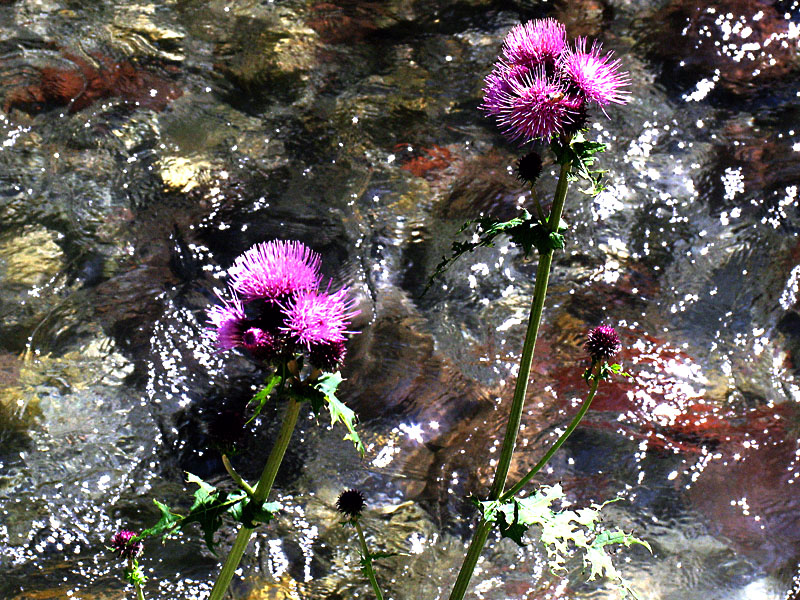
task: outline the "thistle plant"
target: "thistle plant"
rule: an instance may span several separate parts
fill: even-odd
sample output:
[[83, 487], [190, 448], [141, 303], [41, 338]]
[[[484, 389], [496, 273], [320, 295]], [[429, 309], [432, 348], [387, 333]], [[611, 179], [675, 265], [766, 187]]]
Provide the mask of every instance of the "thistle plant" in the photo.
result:
[[126, 560], [124, 575], [124, 579], [132, 585], [136, 593], [137, 600], [144, 600], [144, 596], [142, 586], [147, 579], [138, 563], [138, 559], [143, 550], [143, 545], [136, 534], [132, 531], [123, 529], [112, 536], [108, 549], [119, 557]]
[[[602, 381], [613, 376], [628, 376], [619, 364], [610, 362], [622, 348], [615, 328], [604, 324], [589, 331], [585, 345], [590, 362], [583, 376], [590, 390], [569, 425], [533, 468], [507, 489], [507, 478], [522, 417], [536, 341], [542, 317], [554, 253], [564, 247], [568, 231], [562, 219], [569, 183], [581, 177], [590, 183], [583, 192], [596, 195], [602, 188], [602, 172], [593, 166], [604, 145], [585, 138], [591, 109], [626, 104], [628, 75], [620, 70], [620, 62], [583, 38], [568, 42], [563, 25], [549, 18], [518, 25], [506, 36], [500, 57], [486, 78], [481, 109], [497, 122], [506, 138], [513, 143], [549, 148], [561, 170], [548, 215], [537, 199], [534, 186], [545, 164], [540, 152], [529, 150], [517, 162], [517, 177], [531, 186], [536, 215], [525, 212], [505, 223], [488, 216], [466, 223], [461, 231], [476, 228], [470, 242], [453, 242], [453, 252], [437, 266], [434, 278], [462, 255], [482, 246], [491, 246], [499, 235], [505, 235], [527, 255], [537, 251], [539, 258], [531, 307], [517, 378], [500, 455], [488, 497], [472, 499], [480, 518], [449, 599], [462, 600], [491, 530], [496, 527], [500, 534], [522, 545], [528, 529], [537, 528], [552, 571], [566, 573], [571, 555], [580, 553], [589, 578], [608, 577], [626, 594], [635, 595], [606, 553], [606, 546], [641, 544], [649, 549], [648, 544], [620, 530], [606, 531], [599, 526], [600, 505], [569, 511], [562, 503], [564, 493], [560, 486], [543, 486], [524, 497], [520, 494], [571, 435], [588, 411]], [[275, 518], [281, 506], [268, 497], [304, 403], [318, 414], [326, 408], [333, 424], [342, 423], [347, 430], [346, 436], [363, 456], [364, 447], [355, 429], [355, 414], [336, 397], [351, 319], [357, 314], [347, 289], [332, 291], [320, 274], [321, 257], [299, 242], [270, 241], [252, 247], [235, 260], [229, 271], [229, 288], [208, 312], [209, 331], [220, 351], [237, 351], [260, 363], [267, 373], [264, 385], [250, 401], [248, 414], [224, 408], [210, 430], [234, 490], [220, 489], [188, 473], [187, 482], [197, 486], [189, 512], [178, 513], [156, 500], [161, 516], [157, 524], [138, 535], [123, 530], [112, 539], [112, 548], [129, 563], [126, 574], [141, 600], [144, 577], [137, 563], [142, 538], [170, 535], [198, 523], [209, 548], [214, 551], [214, 535], [226, 519], [238, 523], [238, 533], [211, 592], [210, 600], [222, 600], [256, 527]], [[236, 471], [231, 460], [237, 437], [230, 432], [255, 419], [271, 397], [284, 407], [283, 421], [259, 480], [252, 485]], [[355, 529], [359, 543], [362, 569], [377, 599], [384, 600], [372, 563], [388, 554], [370, 552], [360, 521], [365, 504], [363, 493], [349, 489], [340, 495], [336, 506], [345, 518], [342, 524]]]
[[341, 524], [345, 526], [351, 526], [357, 531], [361, 560], [362, 572], [369, 581], [377, 600], [383, 600], [383, 595], [376, 576], [373, 564], [374, 560], [391, 556], [391, 553], [374, 553], [370, 552], [360, 520], [362, 513], [366, 505], [366, 500], [362, 492], [354, 488], [341, 493], [337, 500], [336, 509], [347, 518]]
[[537, 215], [524, 214], [505, 223], [488, 216], [464, 224], [462, 232], [474, 226], [476, 234], [470, 242], [454, 242], [452, 256], [443, 258], [434, 275], [441, 273], [458, 257], [481, 246], [491, 246], [499, 235], [506, 235], [528, 255], [536, 248], [539, 257], [531, 308], [513, 397], [499, 459], [487, 500], [474, 500], [481, 516], [449, 599], [462, 600], [491, 529], [497, 526], [501, 534], [523, 544], [522, 535], [532, 524], [542, 528], [542, 539], [554, 570], [565, 569], [564, 549], [584, 549], [584, 561], [591, 567], [590, 580], [601, 574], [616, 580], [624, 592], [633, 593], [612, 565], [604, 549], [610, 543], [649, 545], [623, 532], [603, 532], [597, 529], [598, 506], [582, 514], [551, 510], [550, 505], [563, 495], [560, 488], [543, 488], [525, 500], [515, 497], [548, 462], [585, 416], [602, 380], [614, 374], [624, 375], [620, 365], [607, 363], [621, 348], [618, 336], [612, 327], [600, 326], [590, 332], [586, 344], [592, 363], [583, 376], [591, 388], [577, 415], [539, 462], [508, 490], [506, 482], [521, 421], [536, 341], [543, 312], [554, 251], [564, 248], [567, 229], [562, 220], [569, 182], [581, 177], [590, 182], [585, 192], [593, 195], [602, 190], [602, 171], [593, 168], [597, 153], [604, 151], [603, 144], [586, 140], [585, 133], [592, 108], [626, 103], [628, 78], [612, 54], [603, 54], [599, 42], [588, 47], [585, 37], [568, 43], [564, 26], [552, 19], [542, 19], [515, 26], [503, 41], [502, 54], [485, 80], [482, 110], [496, 121], [507, 139], [522, 146], [534, 143], [550, 149], [560, 170], [554, 198], [547, 216], [536, 196], [534, 184], [541, 173], [543, 161], [538, 152], [530, 151], [517, 162], [517, 177], [530, 184]]
[[257, 526], [274, 518], [280, 507], [278, 503], [267, 500], [304, 404], [308, 403], [316, 414], [327, 408], [332, 424], [341, 423], [348, 429], [345, 437], [363, 454], [364, 447], [355, 429], [355, 414], [335, 396], [342, 379], [338, 372], [346, 354], [346, 339], [351, 319], [358, 314], [346, 288], [331, 292], [329, 284], [323, 286], [320, 256], [299, 242], [269, 241], [252, 247], [236, 259], [229, 270], [229, 289], [208, 312], [209, 332], [220, 350], [241, 352], [263, 365], [267, 372], [265, 384], [251, 399], [249, 423], [257, 417], [271, 396], [285, 406], [283, 421], [260, 477], [255, 484], [250, 484], [235, 469], [230, 459], [237, 438], [228, 429], [241, 429], [243, 416], [236, 411], [221, 411], [211, 428], [224, 466], [236, 491], [218, 489], [193, 474], [187, 474], [187, 481], [197, 486], [189, 512], [182, 515], [155, 499], [161, 517], [157, 524], [133, 538], [134, 542], [149, 536], [168, 536], [184, 530], [192, 523], [199, 524], [208, 548], [214, 552], [214, 535], [226, 519], [238, 522], [239, 530], [210, 595], [211, 600], [220, 600], [224, 595]]

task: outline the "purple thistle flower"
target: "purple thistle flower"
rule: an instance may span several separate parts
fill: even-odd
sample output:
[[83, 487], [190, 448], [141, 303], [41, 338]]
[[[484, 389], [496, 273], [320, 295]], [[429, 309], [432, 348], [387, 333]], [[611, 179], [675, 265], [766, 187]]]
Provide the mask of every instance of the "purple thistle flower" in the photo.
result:
[[532, 20], [514, 27], [504, 39], [503, 53], [510, 64], [530, 66], [535, 66], [545, 63], [554, 63], [567, 46], [565, 28], [553, 18]]
[[588, 332], [585, 348], [589, 354], [593, 361], [609, 360], [619, 352], [622, 346], [619, 336], [613, 327], [609, 326], [598, 326]]
[[240, 299], [234, 295], [230, 301], [219, 296], [223, 304], [211, 307], [208, 312], [208, 319], [212, 329], [216, 331], [216, 338], [217, 346], [221, 349], [232, 349], [242, 344], [242, 333], [246, 326], [246, 317], [243, 305]]
[[583, 96], [588, 100], [604, 107], [611, 103], [623, 104], [627, 102], [627, 93], [621, 89], [629, 84], [629, 76], [627, 72], [619, 73], [620, 60], [613, 60], [613, 52], [600, 57], [602, 46], [595, 41], [589, 51], [586, 50], [587, 38], [578, 38], [575, 43], [575, 50], [568, 49], [561, 58], [560, 67], [565, 76], [571, 80]]
[[565, 126], [570, 124], [582, 105], [580, 100], [567, 94], [566, 87], [560, 82], [548, 78], [542, 68], [519, 79], [514, 78], [504, 79], [498, 76], [496, 80], [487, 78], [487, 85], [483, 107], [487, 113], [495, 115], [500, 126], [504, 128], [503, 134], [511, 141], [520, 140], [520, 145], [538, 138], [547, 139], [563, 131]]
[[247, 302], [260, 299], [277, 304], [296, 292], [316, 289], [320, 283], [320, 256], [298, 241], [271, 241], [255, 245], [236, 259], [228, 272], [232, 287]]
[[347, 288], [331, 294], [315, 291], [304, 291], [294, 294], [290, 301], [281, 307], [285, 315], [284, 325], [279, 329], [293, 340], [309, 349], [315, 345], [322, 345], [345, 341], [345, 333], [353, 333], [347, 330], [350, 319], [359, 313], [353, 310], [353, 301], [347, 299]]
[[139, 541], [132, 541], [137, 535], [135, 532], [127, 530], [121, 530], [113, 536], [110, 541], [112, 551], [122, 558], [131, 559], [137, 558], [141, 553], [144, 545]]

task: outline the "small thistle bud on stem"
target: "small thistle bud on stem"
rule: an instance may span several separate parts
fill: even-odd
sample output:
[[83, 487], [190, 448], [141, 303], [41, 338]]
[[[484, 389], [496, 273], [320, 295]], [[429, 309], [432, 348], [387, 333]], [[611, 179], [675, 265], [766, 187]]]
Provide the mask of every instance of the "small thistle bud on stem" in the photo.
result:
[[357, 489], [350, 489], [341, 493], [336, 502], [336, 509], [341, 513], [350, 519], [354, 519], [359, 517], [366, 505], [364, 494]]

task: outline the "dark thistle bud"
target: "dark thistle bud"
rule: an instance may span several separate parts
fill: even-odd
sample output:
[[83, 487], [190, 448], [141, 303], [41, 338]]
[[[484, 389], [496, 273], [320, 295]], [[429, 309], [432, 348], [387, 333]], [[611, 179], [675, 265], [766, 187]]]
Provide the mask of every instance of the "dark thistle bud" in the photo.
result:
[[244, 412], [240, 408], [224, 407], [204, 416], [210, 444], [218, 449], [221, 453], [230, 455], [235, 453], [237, 444], [243, 439], [246, 433], [246, 420]]
[[135, 559], [140, 555], [143, 549], [143, 544], [139, 541], [133, 541], [137, 534], [135, 532], [127, 530], [121, 530], [112, 537], [110, 543], [110, 549], [120, 557], [127, 559]]
[[542, 160], [538, 153], [533, 151], [519, 159], [517, 163], [517, 177], [520, 181], [529, 183], [532, 186], [542, 173]]
[[589, 331], [585, 346], [586, 350], [591, 357], [593, 361], [598, 361], [609, 360], [620, 351], [622, 345], [619, 337], [614, 328], [610, 326], [599, 326]]
[[358, 490], [354, 489], [350, 489], [341, 493], [336, 503], [336, 510], [351, 519], [359, 517], [366, 504], [364, 495]]
[[315, 344], [311, 346], [308, 355], [309, 361], [313, 366], [318, 368], [325, 372], [336, 372], [343, 361], [346, 353], [346, 347], [344, 342], [333, 342], [329, 344]]

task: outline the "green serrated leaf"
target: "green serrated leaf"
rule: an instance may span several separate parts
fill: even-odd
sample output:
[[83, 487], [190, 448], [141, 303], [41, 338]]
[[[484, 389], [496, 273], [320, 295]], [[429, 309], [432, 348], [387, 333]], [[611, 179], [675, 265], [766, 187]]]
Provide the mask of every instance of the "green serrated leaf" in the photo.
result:
[[331, 425], [341, 422], [348, 429], [348, 433], [343, 439], [352, 441], [359, 454], [363, 457], [365, 453], [365, 448], [355, 428], [356, 416], [354, 412], [337, 398], [335, 394], [340, 384], [343, 380], [340, 374], [338, 373], [324, 373], [314, 384], [315, 389], [322, 393], [328, 406], [331, 418]]
[[272, 373], [267, 379], [265, 387], [258, 391], [250, 401], [248, 404], [255, 406], [254, 414], [251, 417], [246, 423], [247, 425], [256, 418], [260, 413], [274, 388], [281, 382], [282, 378], [276, 373]]
[[269, 523], [279, 511], [282, 506], [276, 502], [263, 502], [259, 507], [250, 499], [244, 494], [239, 501], [228, 508], [227, 513], [233, 520], [243, 524], [247, 528], [254, 529], [260, 523]]
[[[616, 569], [605, 547], [614, 544], [629, 546], [638, 544], [650, 549], [649, 543], [621, 531], [604, 531], [599, 529], [600, 511], [605, 504], [574, 510], [558, 510], [553, 508], [553, 503], [563, 498], [564, 494], [560, 485], [550, 487], [544, 486], [529, 498], [514, 499], [496, 508], [498, 526], [502, 536], [513, 540], [520, 545], [524, 545], [523, 537], [531, 526], [536, 526], [540, 533], [540, 540], [546, 550], [550, 567], [555, 572], [566, 572], [568, 559], [574, 554], [581, 553], [590, 581], [602, 576], [613, 580], [621, 592], [635, 597], [634, 592]], [[490, 509], [485, 502], [480, 504], [484, 512]]]
[[138, 539], [166, 535], [177, 528], [178, 523], [182, 518], [179, 514], [172, 513], [168, 506], [154, 499], [154, 503], [161, 513], [159, 521], [153, 527], [146, 529], [139, 534]]

